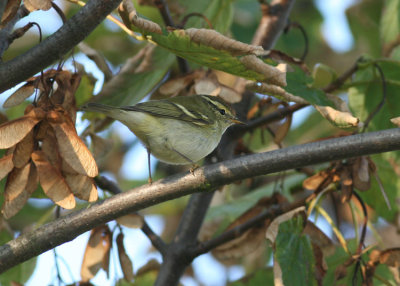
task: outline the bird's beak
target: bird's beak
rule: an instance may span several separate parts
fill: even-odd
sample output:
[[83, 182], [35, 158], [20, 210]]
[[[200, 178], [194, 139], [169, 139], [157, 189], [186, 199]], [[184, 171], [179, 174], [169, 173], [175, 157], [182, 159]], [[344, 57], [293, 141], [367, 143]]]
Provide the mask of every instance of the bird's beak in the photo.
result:
[[239, 120], [238, 118], [234, 117], [230, 120], [233, 122], [237, 124], [247, 124], [244, 122]]

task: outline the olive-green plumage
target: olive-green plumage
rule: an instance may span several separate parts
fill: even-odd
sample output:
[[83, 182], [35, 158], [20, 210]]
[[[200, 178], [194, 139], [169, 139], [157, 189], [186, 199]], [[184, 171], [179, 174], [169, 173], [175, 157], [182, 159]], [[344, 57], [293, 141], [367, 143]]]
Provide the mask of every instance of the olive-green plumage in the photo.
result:
[[82, 107], [83, 110], [99, 112], [120, 121], [128, 127], [143, 143], [150, 152], [156, 157], [162, 161], [172, 164], [192, 164], [200, 160], [213, 151], [218, 144], [225, 130], [231, 125], [239, 122], [235, 117], [229, 105], [218, 97], [206, 95], [194, 95], [190, 96], [183, 96], [160, 100], [156, 100], [140, 103], [133, 106], [114, 107], [96, 103], [89, 103]]

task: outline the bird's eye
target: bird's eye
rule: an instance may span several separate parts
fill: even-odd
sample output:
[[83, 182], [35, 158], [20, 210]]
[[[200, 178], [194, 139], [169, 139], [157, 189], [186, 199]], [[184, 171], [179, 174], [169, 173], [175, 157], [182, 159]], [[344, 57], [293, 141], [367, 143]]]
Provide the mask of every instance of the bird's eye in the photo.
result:
[[225, 115], [226, 111], [224, 109], [220, 109], [219, 111], [221, 115]]

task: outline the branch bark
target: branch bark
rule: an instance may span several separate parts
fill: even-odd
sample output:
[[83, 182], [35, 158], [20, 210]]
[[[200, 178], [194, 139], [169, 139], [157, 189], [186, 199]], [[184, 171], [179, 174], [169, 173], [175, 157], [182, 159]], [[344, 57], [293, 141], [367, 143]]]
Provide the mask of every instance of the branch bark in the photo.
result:
[[123, 215], [169, 200], [197, 192], [207, 192], [223, 185], [247, 178], [335, 160], [396, 150], [400, 150], [400, 127], [383, 131], [366, 133], [299, 145], [263, 153], [250, 155], [196, 169], [194, 175], [187, 173], [178, 174], [155, 182], [151, 185], [145, 185], [117, 195], [95, 204], [89, 208], [80, 210], [42, 226], [31, 232], [24, 234], [0, 247], [0, 273], [18, 264], [70, 240], [98, 225], [105, 223]]
[[262, 17], [259, 25], [252, 42], [254, 44], [261, 45], [264, 49], [268, 50], [272, 48], [281, 34], [283, 30], [286, 25], [292, 8], [295, 2], [294, 0], [273, 0], [270, 4], [266, 3], [261, 3]]
[[57, 31], [42, 42], [25, 53], [0, 65], [0, 93], [14, 86], [39, 72], [54, 62], [58, 60], [90, 34], [105, 18], [109, 14], [117, 7], [121, 0], [90, 0], [82, 9], [72, 17]]

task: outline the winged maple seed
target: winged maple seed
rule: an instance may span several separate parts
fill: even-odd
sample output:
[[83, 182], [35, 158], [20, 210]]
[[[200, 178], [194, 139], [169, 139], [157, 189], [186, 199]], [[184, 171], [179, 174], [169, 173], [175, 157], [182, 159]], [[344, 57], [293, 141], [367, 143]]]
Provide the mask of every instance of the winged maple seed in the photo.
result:
[[[60, 71], [50, 70], [44, 74], [41, 81], [38, 77], [29, 79], [21, 91], [17, 91], [6, 101], [13, 106], [23, 101], [28, 93], [32, 94], [32, 86], [41, 93], [35, 102], [27, 107], [23, 116], [14, 120], [6, 122], [0, 125], [0, 149], [7, 149], [5, 156], [0, 159], [0, 180], [7, 176], [7, 180], [4, 193], [4, 202], [1, 210], [5, 218], [9, 218], [15, 215], [25, 204], [40, 183], [45, 195], [61, 207], [68, 209], [74, 208], [76, 204], [75, 197], [91, 202], [96, 201], [98, 197], [97, 189], [92, 179], [99, 173], [95, 160], [86, 146], [77, 134], [74, 123], [76, 112], [74, 95], [80, 81], [80, 76], [66, 71]], [[57, 82], [57, 89], [52, 88], [53, 81]]]

